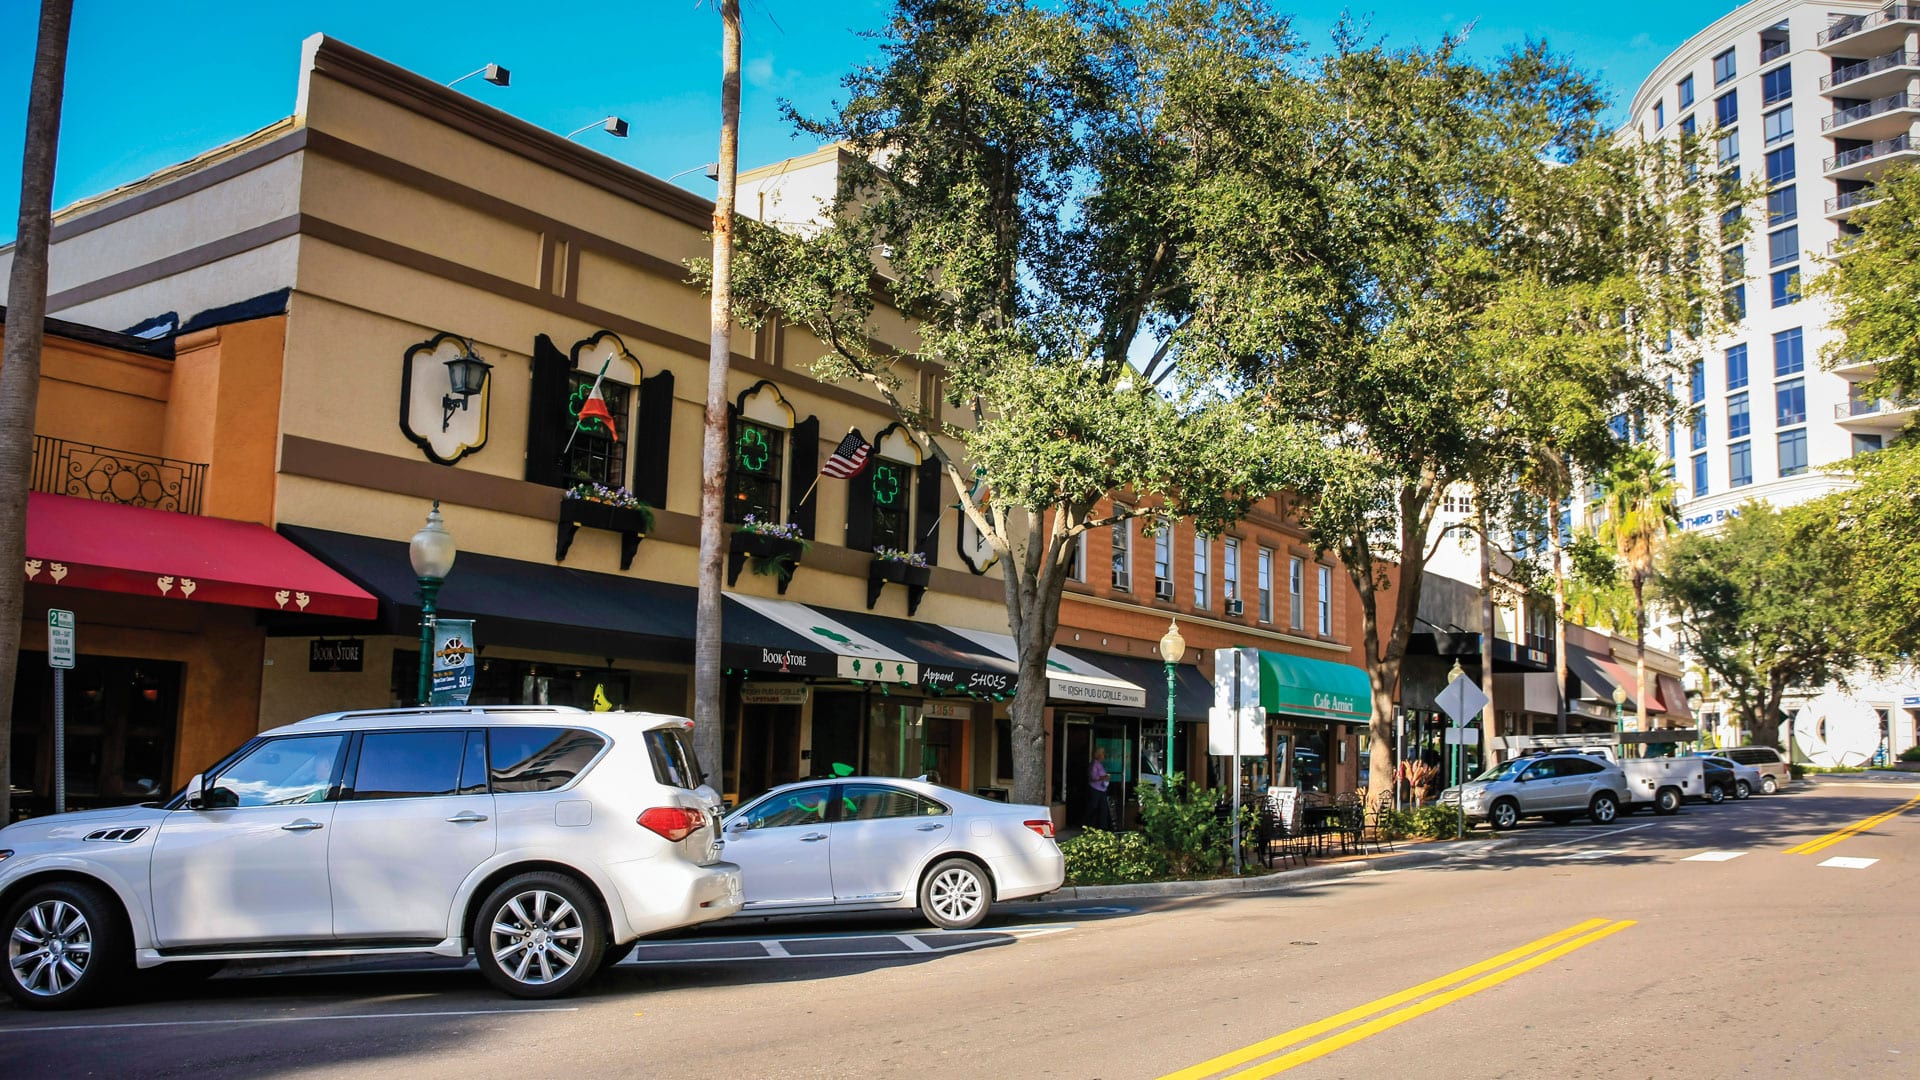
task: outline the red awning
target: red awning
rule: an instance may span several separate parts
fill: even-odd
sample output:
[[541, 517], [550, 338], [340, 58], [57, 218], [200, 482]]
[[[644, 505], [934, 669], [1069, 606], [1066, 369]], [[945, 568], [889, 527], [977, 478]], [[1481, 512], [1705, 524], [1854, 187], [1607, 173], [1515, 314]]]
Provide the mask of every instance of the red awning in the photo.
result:
[[30, 582], [193, 601], [362, 619], [376, 617], [376, 599], [275, 532], [259, 524], [148, 509], [30, 491], [27, 514], [25, 575]]
[[[1638, 678], [1636, 666], [1624, 662], [1608, 659], [1600, 659], [1599, 663], [1626, 693], [1628, 706], [1634, 706], [1637, 699]], [[1656, 672], [1649, 672], [1647, 710], [1651, 712], [1668, 712], [1669, 708], [1662, 698], [1661, 688]]]

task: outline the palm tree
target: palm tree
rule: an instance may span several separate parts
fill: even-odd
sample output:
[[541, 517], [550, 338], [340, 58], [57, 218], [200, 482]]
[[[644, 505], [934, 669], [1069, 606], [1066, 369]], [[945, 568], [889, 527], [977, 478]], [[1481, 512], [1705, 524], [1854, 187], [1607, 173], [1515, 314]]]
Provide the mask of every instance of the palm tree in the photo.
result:
[[721, 119], [718, 160], [718, 189], [712, 221], [713, 245], [709, 367], [703, 439], [700, 542], [695, 657], [695, 750], [707, 769], [717, 769], [722, 759], [721, 580], [721, 551], [728, 430], [727, 397], [732, 335], [732, 271], [741, 83], [741, 25], [739, 0], [716, 0], [723, 28]]
[[[43, 0], [29, 96], [16, 242], [8, 289], [3, 362], [0, 366], [0, 567], [20, 566], [24, 563], [25, 515], [31, 465], [47, 292], [52, 193], [73, 0]], [[24, 575], [0, 574], [0, 827], [11, 820], [9, 777], [12, 709], [24, 602]]]
[[1633, 446], [1618, 460], [1602, 482], [1605, 519], [1601, 531], [1602, 539], [1612, 545], [1620, 560], [1632, 592], [1636, 650], [1636, 730], [1647, 731], [1647, 675], [1644, 655], [1646, 618], [1645, 587], [1653, 575], [1656, 557], [1663, 543], [1678, 525], [1678, 484], [1670, 474], [1669, 465], [1656, 452], [1642, 445]]

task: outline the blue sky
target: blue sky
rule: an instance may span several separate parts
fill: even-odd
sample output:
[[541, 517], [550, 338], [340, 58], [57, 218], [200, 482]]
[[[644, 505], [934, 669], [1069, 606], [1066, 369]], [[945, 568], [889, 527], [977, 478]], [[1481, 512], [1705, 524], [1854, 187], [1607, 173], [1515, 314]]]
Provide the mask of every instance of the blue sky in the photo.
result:
[[[311, 3], [192, 0], [77, 0], [55, 192], [56, 207], [111, 188], [273, 122], [293, 112], [301, 39], [320, 31], [430, 77], [449, 80], [491, 61], [510, 68], [512, 86], [501, 89], [472, 78], [460, 88], [530, 122], [564, 133], [613, 113], [630, 120], [632, 137], [620, 141], [594, 131], [580, 137], [593, 148], [660, 176], [696, 167], [714, 158], [718, 112], [718, 18], [711, 4], [685, 0], [561, 0], [548, 6], [480, 0], [343, 0]], [[1512, 0], [1383, 0], [1356, 7], [1389, 42], [1424, 43], [1472, 21], [1474, 50], [1488, 55], [1531, 36], [1542, 38], [1606, 80], [1623, 103], [1660, 57], [1731, 8], [1724, 0], [1625, 1], [1617, 4], [1523, 3]], [[745, 1], [742, 163], [745, 168], [809, 150], [778, 116], [783, 97], [816, 114], [835, 100], [841, 75], [873, 52], [859, 31], [881, 25], [891, 4], [885, 0]], [[0, 237], [12, 237], [18, 200], [18, 165], [38, 8], [30, 0], [0, 0]], [[1339, 8], [1307, 9], [1296, 25], [1315, 44], [1323, 42]], [[676, 182], [709, 195], [712, 184], [696, 171]]]

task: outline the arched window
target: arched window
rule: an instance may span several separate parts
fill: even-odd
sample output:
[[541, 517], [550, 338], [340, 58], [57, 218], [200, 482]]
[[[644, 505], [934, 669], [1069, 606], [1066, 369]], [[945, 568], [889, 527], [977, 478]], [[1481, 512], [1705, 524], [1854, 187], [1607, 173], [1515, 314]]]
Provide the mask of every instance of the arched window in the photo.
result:
[[894, 425], [882, 431], [876, 439], [874, 460], [864, 475], [855, 479], [855, 483], [866, 483], [873, 507], [872, 542], [873, 548], [887, 547], [910, 552], [917, 550], [912, 525], [914, 477], [921, 463], [921, 452], [901, 427]]
[[736, 524], [751, 516], [757, 521], [778, 523], [786, 520], [783, 494], [787, 481], [788, 441], [796, 422], [793, 409], [771, 382], [763, 381], [743, 392], [737, 402], [730, 447], [726, 509], [726, 520]]
[[[628, 486], [634, 391], [643, 377], [642, 368], [617, 336], [606, 330], [573, 345], [567, 379], [567, 412], [576, 419], [564, 447], [563, 463], [569, 483], [594, 483], [617, 489]], [[607, 420], [580, 416], [597, 383], [608, 414]]]

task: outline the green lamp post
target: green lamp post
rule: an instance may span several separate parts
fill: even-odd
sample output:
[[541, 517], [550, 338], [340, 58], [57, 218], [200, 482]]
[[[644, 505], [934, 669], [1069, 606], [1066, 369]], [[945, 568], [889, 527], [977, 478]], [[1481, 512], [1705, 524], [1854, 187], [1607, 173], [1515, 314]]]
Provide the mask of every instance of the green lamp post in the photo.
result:
[[1177, 620], [1170, 619], [1169, 628], [1160, 640], [1158, 648], [1166, 667], [1167, 681], [1167, 706], [1163, 774], [1163, 790], [1170, 790], [1170, 778], [1173, 773], [1176, 713], [1176, 690], [1177, 666], [1184, 654], [1186, 643], [1177, 626]]
[[1624, 705], [1627, 695], [1623, 686], [1615, 686], [1612, 695], [1616, 711], [1616, 740], [1619, 756], [1625, 757], [1624, 734]]
[[417, 702], [423, 707], [431, 703], [432, 656], [437, 593], [454, 564], [457, 553], [456, 545], [440, 514], [439, 503], [435, 500], [423, 526], [410, 540], [409, 559], [418, 581], [422, 603], [420, 657]]

